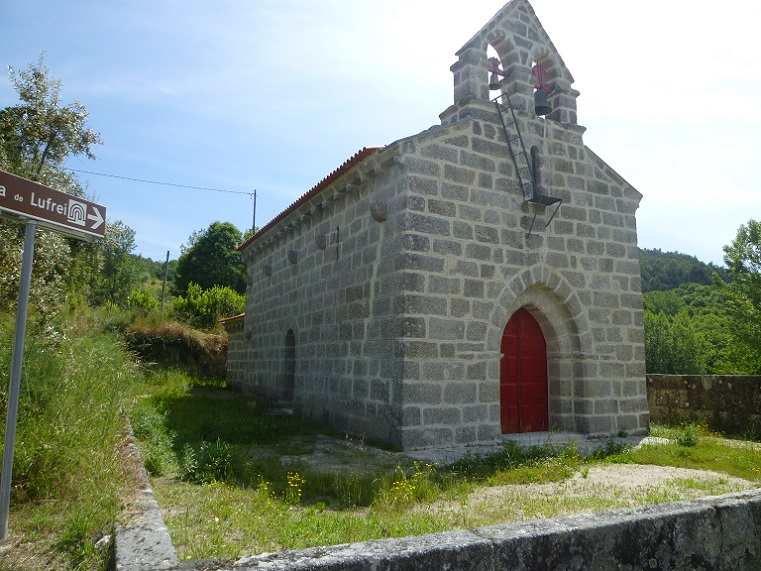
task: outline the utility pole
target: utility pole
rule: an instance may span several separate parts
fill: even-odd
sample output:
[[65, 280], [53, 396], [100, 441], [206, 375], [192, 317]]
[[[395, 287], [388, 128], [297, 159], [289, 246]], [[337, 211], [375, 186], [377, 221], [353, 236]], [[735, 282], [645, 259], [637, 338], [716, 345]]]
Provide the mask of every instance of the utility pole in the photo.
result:
[[255, 189], [253, 193], [253, 210], [252, 231], [252, 236], [256, 231], [256, 216], [257, 194], [257, 190]]
[[160, 314], [163, 316], [164, 305], [165, 301], [165, 292], [168, 274], [168, 266], [170, 251], [167, 251], [166, 259], [165, 264], [161, 298]]

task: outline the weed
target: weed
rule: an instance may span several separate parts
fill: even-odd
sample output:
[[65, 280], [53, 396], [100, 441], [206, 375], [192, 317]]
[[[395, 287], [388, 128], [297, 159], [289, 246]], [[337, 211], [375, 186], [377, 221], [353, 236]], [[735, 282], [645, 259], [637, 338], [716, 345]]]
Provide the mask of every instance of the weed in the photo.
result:
[[145, 468], [152, 476], [161, 476], [173, 469], [176, 464], [176, 457], [172, 448], [174, 443], [175, 434], [166, 428], [166, 416], [150, 405], [143, 402], [133, 408], [131, 416], [131, 423], [135, 436], [141, 444], [142, 459]]
[[287, 479], [288, 486], [285, 493], [285, 500], [288, 504], [295, 505], [300, 505], [302, 497], [302, 488], [306, 481], [305, 479], [300, 476], [298, 472], [288, 472]]
[[667, 425], [655, 423], [651, 423], [649, 432], [651, 436], [670, 439], [680, 446], [685, 447], [694, 447], [699, 443], [701, 435], [709, 435], [710, 433], [707, 424], [704, 422], [682, 421], [677, 424], [671, 425]]
[[758, 442], [761, 438], [755, 426], [750, 425], [742, 435], [742, 439], [749, 442]]
[[179, 478], [183, 481], [194, 481], [198, 472], [198, 462], [196, 453], [192, 446], [188, 443], [185, 443], [179, 458]]
[[203, 440], [197, 453], [190, 444], [185, 444], [180, 462], [180, 477], [185, 480], [197, 483], [228, 482], [232, 480], [235, 472], [235, 446], [218, 438], [213, 442]]
[[690, 424], [686, 424], [675, 430], [675, 440], [678, 445], [686, 447], [693, 447], [697, 445], [699, 441], [699, 428]]
[[618, 456], [625, 453], [631, 447], [627, 445], [615, 442], [611, 437], [603, 447], [599, 448], [592, 453], [591, 458], [595, 460], [602, 460], [611, 457]]
[[433, 479], [434, 469], [432, 465], [414, 461], [413, 469], [409, 472], [400, 466], [397, 467], [390, 481], [383, 482], [373, 504], [374, 508], [388, 508], [392, 509], [410, 506], [420, 501], [431, 501], [438, 496], [439, 490]]
[[147, 446], [144, 452], [143, 460], [144, 466], [149, 473], [154, 476], [161, 476], [172, 470], [176, 464], [176, 457], [172, 449], [173, 441], [173, 436], [165, 432], [154, 432], [147, 441]]
[[450, 471], [460, 474], [468, 481], [483, 480], [501, 470], [514, 467], [530, 459], [535, 459], [548, 454], [551, 449], [547, 447], [538, 447], [524, 448], [512, 442], [507, 442], [499, 451], [489, 454], [467, 454], [461, 459], [447, 466]]

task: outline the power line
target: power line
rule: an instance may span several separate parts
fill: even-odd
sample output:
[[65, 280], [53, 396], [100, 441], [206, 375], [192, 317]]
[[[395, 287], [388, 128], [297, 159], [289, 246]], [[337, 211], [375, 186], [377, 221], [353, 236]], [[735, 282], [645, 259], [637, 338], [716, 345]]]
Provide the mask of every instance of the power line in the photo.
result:
[[143, 183], [160, 185], [199, 190], [226, 193], [232, 194], [247, 195], [253, 199], [253, 213], [252, 230], [256, 228], [256, 212], [257, 190], [252, 191], [254, 192], [235, 191], [224, 189], [188, 185], [158, 181], [123, 176], [76, 169], [67, 169], [73, 172], [119, 179]]
[[185, 188], [208, 191], [236, 194], [242, 194], [250, 196], [254, 196], [255, 192], [234, 191], [232, 190], [215, 188], [194, 186], [181, 184], [149, 180], [123, 176], [89, 171], [77, 169], [67, 169], [73, 172], [83, 173], [91, 175], [107, 177], [125, 180], [143, 183]]

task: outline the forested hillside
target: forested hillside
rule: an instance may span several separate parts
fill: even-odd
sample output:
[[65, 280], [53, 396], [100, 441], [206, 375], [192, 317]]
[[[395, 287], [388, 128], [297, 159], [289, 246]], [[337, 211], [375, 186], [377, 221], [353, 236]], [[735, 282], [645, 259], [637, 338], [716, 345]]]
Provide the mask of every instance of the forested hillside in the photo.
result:
[[663, 291], [676, 288], [683, 284], [690, 283], [709, 285], [713, 283], [712, 277], [715, 272], [725, 281], [730, 281], [725, 268], [709, 263], [707, 264], [690, 255], [676, 252], [664, 252], [659, 249], [642, 249], [640, 251], [640, 261], [643, 293], [651, 291]]
[[[761, 356], [754, 338], [756, 328], [746, 325], [754, 321], [753, 287], [741, 289], [734, 281], [742, 274], [742, 263], [732, 270], [703, 262], [690, 255], [674, 252], [664, 252], [659, 249], [642, 249], [640, 258], [644, 307], [646, 367], [648, 373], [675, 374], [761, 374]], [[751, 240], [746, 240], [741, 244], [734, 243], [726, 248], [724, 252], [739, 251], [744, 257], [755, 250]]]

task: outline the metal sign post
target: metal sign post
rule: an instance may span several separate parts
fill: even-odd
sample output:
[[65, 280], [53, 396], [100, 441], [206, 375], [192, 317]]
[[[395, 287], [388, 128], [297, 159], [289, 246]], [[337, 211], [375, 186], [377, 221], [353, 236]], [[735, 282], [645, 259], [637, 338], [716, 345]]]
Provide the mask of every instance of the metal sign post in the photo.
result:
[[22, 363], [29, 296], [37, 222], [31, 220], [26, 222], [25, 235], [17, 313], [11, 366], [10, 385], [8, 400], [5, 437], [3, 453], [2, 470], [2, 477], [0, 483], [0, 539], [7, 537], [9, 513], [12, 472], [19, 398]]
[[79, 239], [92, 241], [105, 235], [106, 208], [98, 204], [45, 186], [4, 171], [0, 171], [0, 217], [20, 221], [26, 224], [14, 342], [12, 353], [11, 373], [0, 489], [0, 541], [7, 536], [13, 461], [23, 353], [36, 230], [38, 226]]

